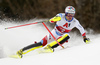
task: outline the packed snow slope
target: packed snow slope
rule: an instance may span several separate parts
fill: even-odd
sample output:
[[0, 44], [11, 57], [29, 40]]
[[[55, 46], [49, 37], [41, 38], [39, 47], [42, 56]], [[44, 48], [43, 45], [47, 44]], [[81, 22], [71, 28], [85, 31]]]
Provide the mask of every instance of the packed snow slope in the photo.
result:
[[[42, 24], [36, 24], [28, 26], [12, 29], [6, 30], [4, 28], [18, 25], [22, 24], [26, 24], [26, 22], [24, 23], [10, 23], [4, 22], [0, 24], [0, 65], [100, 65], [100, 34], [93, 34], [89, 33], [88, 32], [87, 37], [89, 37], [91, 41], [89, 44], [86, 44], [84, 43], [81, 35], [78, 35], [78, 33], [72, 32], [70, 33], [71, 37], [68, 43], [65, 43], [63, 46], [66, 48], [64, 49], [63, 49], [59, 46], [60, 47], [56, 48], [54, 53], [46, 53], [38, 54], [37, 50], [27, 53], [29, 54], [23, 55], [25, 56], [21, 59], [16, 59], [8, 57], [10, 55], [16, 53], [16, 51], [17, 51], [25, 46], [29, 45], [30, 44], [34, 43], [34, 41], [40, 41], [44, 36], [48, 34], [48, 32]], [[33, 21], [36, 22], [33, 20], [27, 23], [32, 23]], [[51, 31], [52, 29], [48, 26]]]

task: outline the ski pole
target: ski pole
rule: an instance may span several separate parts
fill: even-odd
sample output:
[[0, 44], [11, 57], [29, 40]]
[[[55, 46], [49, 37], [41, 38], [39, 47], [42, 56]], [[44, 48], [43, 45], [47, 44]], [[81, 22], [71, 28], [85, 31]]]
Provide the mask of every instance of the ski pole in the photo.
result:
[[48, 20], [45, 21], [37, 22], [26, 24], [16, 26], [5, 28], [5, 30], [15, 28], [25, 26], [31, 25], [44, 22], [47, 22]]
[[47, 26], [46, 26], [44, 22], [41, 23], [44, 25], [44, 26], [48, 31], [57, 43], [63, 48], [64, 48], [57, 40], [54, 36], [50, 31]]

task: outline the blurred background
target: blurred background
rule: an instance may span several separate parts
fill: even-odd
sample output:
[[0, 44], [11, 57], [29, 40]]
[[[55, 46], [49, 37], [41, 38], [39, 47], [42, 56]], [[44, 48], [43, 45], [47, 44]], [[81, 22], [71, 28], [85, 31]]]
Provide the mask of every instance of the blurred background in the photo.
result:
[[66, 6], [70, 5], [75, 7], [76, 9], [75, 19], [76, 17], [80, 22], [84, 28], [88, 29], [88, 28], [92, 29], [97, 32], [100, 32], [100, 0], [0, 0], [0, 19], [3, 20], [5, 19], [10, 20], [10, 19], [13, 20], [22, 20], [23, 23], [24, 20], [28, 20], [36, 18], [40, 19], [51, 18], [57, 14], [60, 13], [64, 13], [65, 9]]

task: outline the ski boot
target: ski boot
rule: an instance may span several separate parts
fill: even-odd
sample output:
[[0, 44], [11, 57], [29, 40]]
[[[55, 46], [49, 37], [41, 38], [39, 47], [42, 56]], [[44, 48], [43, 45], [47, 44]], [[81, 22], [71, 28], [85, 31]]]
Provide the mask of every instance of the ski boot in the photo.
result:
[[39, 55], [41, 53], [53, 53], [54, 51], [54, 49], [49, 46], [51, 45], [47, 45], [46, 47], [41, 50], [38, 50]]
[[44, 48], [45, 52], [52, 52], [50, 53], [54, 52], [54, 49], [50, 47], [52, 46], [48, 45]]
[[19, 57], [20, 58], [24, 57], [23, 56], [22, 53], [23, 55], [23, 50], [22, 49], [16, 52], [18, 53], [16, 53]]

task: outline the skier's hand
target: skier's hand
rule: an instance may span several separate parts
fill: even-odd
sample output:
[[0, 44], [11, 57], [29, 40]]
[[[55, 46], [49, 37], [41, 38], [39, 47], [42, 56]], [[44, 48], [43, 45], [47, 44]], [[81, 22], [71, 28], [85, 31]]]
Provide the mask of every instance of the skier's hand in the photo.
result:
[[83, 39], [86, 44], [87, 44], [91, 41], [90, 40], [88, 37], [87, 39], [85, 35], [83, 38]]
[[54, 17], [49, 20], [49, 21], [53, 23], [61, 20], [61, 17], [57, 16]]

